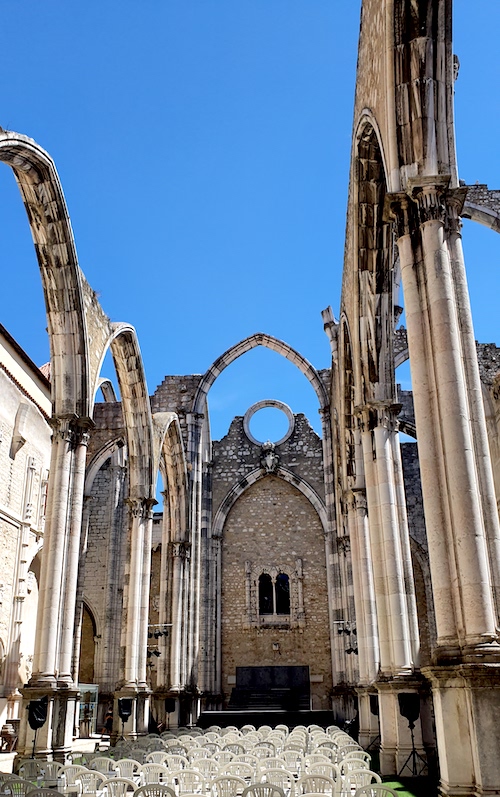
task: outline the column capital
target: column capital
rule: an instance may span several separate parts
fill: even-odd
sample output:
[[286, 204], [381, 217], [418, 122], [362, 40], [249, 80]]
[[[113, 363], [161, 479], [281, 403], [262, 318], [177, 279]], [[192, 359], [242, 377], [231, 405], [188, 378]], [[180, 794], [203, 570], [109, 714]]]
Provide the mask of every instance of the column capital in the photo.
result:
[[386, 194], [384, 202], [384, 220], [395, 222], [397, 239], [407, 235], [418, 226], [430, 221], [439, 221], [446, 225], [449, 231], [459, 232], [461, 225], [460, 218], [467, 194], [467, 187], [463, 186], [453, 189], [449, 188], [451, 177], [447, 175], [436, 175], [432, 176], [419, 176], [408, 179], [406, 191]]
[[52, 430], [52, 436], [54, 440], [58, 438], [70, 443], [73, 446], [82, 445], [87, 446], [90, 438], [90, 432], [95, 426], [94, 421], [88, 417], [80, 417], [74, 414], [68, 414], [66, 415], [55, 415], [50, 418], [48, 422]]
[[192, 543], [182, 540], [171, 541], [171, 550], [173, 558], [180, 558], [185, 560], [189, 558], [190, 554], [191, 544]]
[[354, 414], [358, 417], [361, 431], [370, 431], [378, 427], [384, 427], [391, 431], [399, 431], [399, 425], [398, 416], [401, 411], [402, 405], [391, 402], [374, 402], [376, 401], [354, 407]]
[[368, 507], [365, 489], [362, 489], [353, 491], [353, 496], [355, 508], [360, 514], [367, 515], [368, 513]]
[[155, 498], [133, 497], [135, 498], [130, 497], [124, 500], [128, 506], [132, 517], [144, 519], [145, 520], [152, 519], [153, 513], [153, 507], [158, 503]]
[[412, 217], [414, 214], [414, 205], [409, 196], [404, 192], [386, 193], [384, 200], [383, 220], [387, 222], [393, 222], [395, 226], [397, 239], [410, 234], [412, 227]]

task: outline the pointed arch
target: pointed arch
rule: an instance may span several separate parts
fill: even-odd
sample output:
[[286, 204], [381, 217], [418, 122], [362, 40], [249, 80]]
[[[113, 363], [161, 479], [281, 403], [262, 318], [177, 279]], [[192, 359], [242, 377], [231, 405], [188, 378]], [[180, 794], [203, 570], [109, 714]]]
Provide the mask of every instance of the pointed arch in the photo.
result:
[[164, 478], [171, 526], [177, 530], [179, 540], [185, 541], [188, 531], [188, 474], [181, 431], [177, 415], [173, 412], [153, 413], [154, 447], [154, 473], [161, 471]]
[[92, 394], [90, 387], [89, 345], [84, 307], [84, 277], [78, 265], [75, 243], [68, 211], [57, 171], [51, 157], [34, 140], [14, 132], [0, 130], [0, 160], [11, 167], [24, 203], [30, 226], [40, 270], [47, 314], [51, 357], [51, 372], [53, 408], [56, 415], [75, 415], [79, 417], [90, 417]]
[[111, 332], [101, 357], [101, 363], [108, 347], [110, 347], [115, 365], [120, 390], [127, 441], [128, 459], [130, 478], [130, 499], [139, 498], [154, 499], [156, 476], [154, 465], [153, 427], [149, 396], [141, 354], [135, 329], [130, 325], [122, 323], [112, 323]]
[[[221, 537], [226, 519], [232, 507], [240, 497], [248, 488], [268, 475], [262, 468], [257, 468], [243, 478], [227, 493], [216, 512], [212, 527], [212, 536]], [[305, 496], [317, 512], [326, 535], [328, 528], [327, 509], [321, 498], [305, 480], [286, 468], [280, 466], [273, 474], [290, 484]]]
[[269, 349], [283, 356], [294, 364], [310, 382], [318, 398], [321, 411], [328, 406], [329, 401], [326, 389], [314, 367], [298, 352], [284, 342], [272, 336], [262, 333], [256, 333], [239, 342], [222, 354], [205, 373], [200, 382], [193, 403], [193, 413], [197, 414], [202, 413], [207, 395], [211, 387], [222, 371], [238, 358], [250, 350], [259, 346]]

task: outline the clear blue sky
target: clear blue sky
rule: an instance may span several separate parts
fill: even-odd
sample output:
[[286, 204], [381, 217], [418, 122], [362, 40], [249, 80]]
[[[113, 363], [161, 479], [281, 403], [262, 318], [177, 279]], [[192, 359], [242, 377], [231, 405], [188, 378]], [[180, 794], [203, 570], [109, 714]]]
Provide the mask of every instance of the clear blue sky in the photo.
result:
[[[3, 5], [0, 38], [3, 66], [0, 93], [0, 125], [34, 137], [55, 159], [69, 208], [81, 267], [112, 320], [131, 322], [137, 329], [151, 393], [166, 374], [203, 373], [222, 352], [245, 336], [262, 330], [288, 342], [320, 369], [329, 366], [329, 348], [319, 312], [329, 304], [338, 312], [342, 265], [360, 1], [356, 0], [79, 0], [25, 0]], [[455, 51], [462, 62], [456, 89], [457, 133], [460, 175], [467, 182], [481, 181], [500, 189], [498, 59], [500, 4], [494, 0], [455, 0]], [[0, 172], [0, 257], [2, 280], [0, 319], [39, 365], [49, 358], [40, 278], [24, 211], [10, 170], [2, 165]], [[307, 414], [318, 429], [317, 406], [310, 386], [290, 365], [273, 354], [260, 349], [239, 360], [219, 378], [210, 395], [214, 438], [224, 433], [230, 418], [261, 398], [276, 398]], [[464, 235], [477, 338], [500, 343], [498, 324], [500, 237], [467, 222]]]

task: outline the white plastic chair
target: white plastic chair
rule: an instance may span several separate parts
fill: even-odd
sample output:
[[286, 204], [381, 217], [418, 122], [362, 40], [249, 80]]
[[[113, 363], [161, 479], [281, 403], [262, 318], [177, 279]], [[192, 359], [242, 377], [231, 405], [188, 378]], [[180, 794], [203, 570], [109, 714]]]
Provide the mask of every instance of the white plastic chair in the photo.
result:
[[239, 797], [247, 786], [247, 784], [245, 780], [239, 777], [224, 774], [212, 780], [210, 791], [211, 797]]
[[154, 763], [149, 763], [142, 765], [140, 772], [142, 785], [147, 785], [155, 783], [166, 784], [168, 783], [170, 774], [169, 770], [165, 765]]
[[113, 777], [105, 780], [100, 786], [107, 797], [127, 797], [129, 792], [135, 792], [137, 785], [134, 781], [128, 778], [120, 777]]

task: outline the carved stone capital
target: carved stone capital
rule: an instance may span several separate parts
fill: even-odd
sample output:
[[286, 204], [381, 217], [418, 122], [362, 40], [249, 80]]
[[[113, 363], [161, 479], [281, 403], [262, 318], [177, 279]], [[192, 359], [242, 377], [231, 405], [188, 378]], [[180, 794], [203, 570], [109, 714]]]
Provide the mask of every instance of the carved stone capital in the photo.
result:
[[79, 417], [73, 414], [54, 416], [48, 421], [52, 429], [52, 434], [53, 440], [60, 439], [69, 443], [73, 448], [79, 445], [88, 446], [90, 438], [90, 431], [95, 427], [95, 423], [91, 418], [85, 417]]
[[337, 537], [337, 553], [346, 556], [348, 552], [350, 552], [351, 548], [350, 543], [350, 537], [346, 535]]
[[397, 239], [410, 234], [412, 227], [412, 217], [414, 213], [413, 203], [405, 192], [398, 192], [385, 194], [383, 216], [383, 220], [387, 222], [393, 222], [395, 226], [396, 234]]
[[156, 499], [152, 498], [146, 498], [138, 497], [136, 498], [127, 498], [125, 502], [127, 503], [131, 515], [135, 518], [139, 518], [145, 520], [152, 519], [153, 515], [153, 508], [157, 503]]
[[399, 423], [398, 416], [401, 410], [401, 404], [386, 402], [371, 402], [368, 404], [359, 406], [355, 408], [355, 413], [359, 420], [361, 431], [370, 431], [380, 426], [392, 431], [399, 431]]
[[171, 552], [173, 558], [179, 558], [183, 560], [189, 560], [191, 544], [186, 541], [178, 540], [176, 541], [172, 541], [171, 546]]

